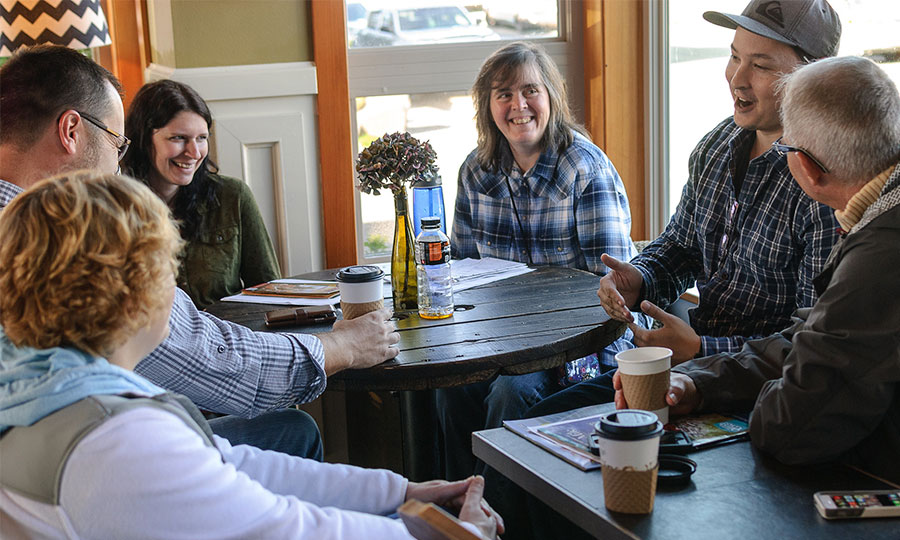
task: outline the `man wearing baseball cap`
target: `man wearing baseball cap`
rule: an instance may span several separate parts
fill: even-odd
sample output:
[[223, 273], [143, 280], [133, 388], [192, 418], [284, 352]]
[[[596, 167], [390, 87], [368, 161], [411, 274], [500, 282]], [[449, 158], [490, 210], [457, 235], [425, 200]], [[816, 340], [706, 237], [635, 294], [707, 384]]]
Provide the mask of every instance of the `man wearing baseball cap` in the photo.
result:
[[[603, 255], [603, 262], [612, 270], [601, 279], [598, 295], [610, 317], [632, 323], [630, 311], [640, 309], [663, 324], [662, 328], [647, 331], [631, 323], [635, 346], [664, 346], [673, 350], [673, 364], [719, 352], [737, 352], [746, 340], [766, 336], [788, 326], [793, 310], [813, 305], [816, 297], [813, 283], [837, 238], [838, 223], [828, 207], [809, 198], [794, 182], [785, 159], [770, 147], [782, 133], [776, 84], [780, 77], [801, 65], [836, 53], [842, 28], [836, 13], [825, 0], [754, 0], [738, 15], [707, 11], [703, 16], [709, 22], [735, 30], [725, 74], [734, 103], [733, 115], [722, 121], [697, 144], [689, 159], [689, 176], [677, 210], [664, 232], [629, 263]], [[539, 416], [613, 400], [612, 372], [557, 393], [535, 405], [526, 415]], [[690, 311], [690, 324], [662, 310], [695, 282], [700, 293], [699, 305]]]

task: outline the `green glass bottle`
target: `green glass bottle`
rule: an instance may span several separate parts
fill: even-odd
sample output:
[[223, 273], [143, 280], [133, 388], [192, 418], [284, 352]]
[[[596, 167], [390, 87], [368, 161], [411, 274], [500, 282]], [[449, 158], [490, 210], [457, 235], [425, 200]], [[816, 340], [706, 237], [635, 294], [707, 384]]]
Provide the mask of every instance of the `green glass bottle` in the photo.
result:
[[411, 225], [405, 186], [399, 191], [394, 194], [395, 206], [395, 218], [394, 237], [391, 264], [391, 280], [394, 311], [417, 310], [417, 279], [415, 259], [414, 238]]

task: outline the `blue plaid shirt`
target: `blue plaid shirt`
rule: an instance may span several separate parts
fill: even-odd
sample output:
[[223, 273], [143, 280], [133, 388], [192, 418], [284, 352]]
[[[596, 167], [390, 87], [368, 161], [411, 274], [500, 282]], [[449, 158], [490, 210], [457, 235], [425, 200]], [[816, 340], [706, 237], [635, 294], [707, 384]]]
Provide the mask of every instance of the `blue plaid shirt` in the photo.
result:
[[[608, 270], [599, 257], [605, 252], [620, 260], [629, 260], [637, 254], [630, 237], [631, 217], [624, 185], [613, 165], [604, 153], [586, 138], [576, 132], [574, 142], [561, 154], [554, 149], [544, 151], [533, 168], [523, 174], [516, 165], [507, 146], [501, 160], [501, 170], [496, 173], [484, 171], [476, 161], [476, 150], [470, 154], [460, 169], [451, 246], [453, 258], [472, 258], [491, 257], [528, 263], [529, 249], [533, 264], [572, 267], [604, 276]], [[566, 382], [573, 383], [599, 375], [598, 360], [593, 356], [567, 363]], [[614, 355], [622, 348], [617, 341], [599, 354], [599, 364], [615, 366]], [[514, 193], [515, 205], [526, 235], [522, 234], [515, 216], [506, 177]], [[643, 313], [635, 313], [636, 322], [647, 329], [653, 321]]]
[[772, 149], [750, 161], [738, 194], [734, 191], [735, 155], [748, 155], [755, 138], [755, 132], [741, 129], [729, 117], [703, 138], [692, 153], [689, 162], [689, 177], [676, 212], [663, 234], [653, 242], [632, 262], [643, 274], [643, 297], [662, 306], [668, 305], [696, 281], [700, 296], [698, 307], [690, 311], [691, 326], [701, 337], [701, 356], [739, 350], [746, 339], [770, 335], [789, 326], [791, 313], [797, 308], [813, 305], [817, 296], [811, 281], [821, 270], [838, 236], [838, 224], [832, 210], [806, 196], [791, 175], [785, 158]]
[[[580, 134], [576, 134], [573, 143], [561, 154], [552, 149], [544, 151], [534, 167], [524, 175], [515, 164], [506, 145], [500, 172], [494, 173], [482, 170], [476, 160], [476, 151], [470, 154], [460, 168], [451, 244], [452, 256], [456, 258], [472, 258], [491, 257], [528, 263], [529, 249], [533, 264], [572, 267], [603, 275], [608, 271], [599, 258], [605, 252], [621, 260], [630, 260], [636, 253], [630, 234], [631, 218], [624, 186], [612, 163], [600, 149]], [[526, 233], [524, 237], [517, 223], [506, 181], [508, 176], [521, 223]]]
[[[319, 396], [325, 389], [324, 352], [320, 339], [309, 335], [254, 332], [240, 325], [220, 320], [209, 314], [199, 311], [186, 293], [177, 287], [170, 319], [170, 336], [133, 370], [167, 390], [184, 394], [200, 407], [211, 411], [248, 418], [296, 403], [308, 402]], [[23, 189], [0, 179], [0, 209], [4, 208]]]

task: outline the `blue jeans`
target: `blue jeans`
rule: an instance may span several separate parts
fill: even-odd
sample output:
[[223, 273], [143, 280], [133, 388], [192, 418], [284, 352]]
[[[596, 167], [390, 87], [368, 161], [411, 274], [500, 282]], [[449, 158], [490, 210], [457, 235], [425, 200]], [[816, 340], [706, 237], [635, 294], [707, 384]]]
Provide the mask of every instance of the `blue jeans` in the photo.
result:
[[443, 456], [446, 479], [453, 480], [466, 478], [474, 474], [484, 474], [485, 465], [472, 455], [471, 433], [479, 430], [501, 427], [503, 420], [522, 418], [525, 411], [542, 399], [561, 389], [554, 369], [516, 376], [499, 376], [491, 380], [458, 387], [439, 389], [434, 393], [439, 427], [443, 437]]
[[210, 427], [215, 434], [226, 439], [233, 445], [246, 444], [265, 450], [272, 450], [287, 454], [321, 461], [323, 457], [323, 449], [319, 431], [314, 419], [306, 412], [296, 409], [283, 409], [262, 414], [250, 420], [233, 416], [225, 416], [209, 420]]

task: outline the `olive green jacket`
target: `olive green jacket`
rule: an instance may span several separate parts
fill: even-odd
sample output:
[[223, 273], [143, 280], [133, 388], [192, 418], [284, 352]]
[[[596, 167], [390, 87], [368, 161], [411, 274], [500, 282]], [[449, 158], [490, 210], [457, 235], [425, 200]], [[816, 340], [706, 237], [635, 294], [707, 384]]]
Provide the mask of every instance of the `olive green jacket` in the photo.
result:
[[178, 281], [179, 287], [186, 291], [200, 310], [223, 297], [240, 292], [242, 288], [259, 284], [280, 277], [278, 262], [263, 220], [249, 187], [238, 179], [210, 173], [210, 180], [218, 184], [217, 198], [219, 205], [215, 209], [203, 204], [198, 210], [203, 217], [201, 221], [199, 235], [187, 243], [181, 262]]

